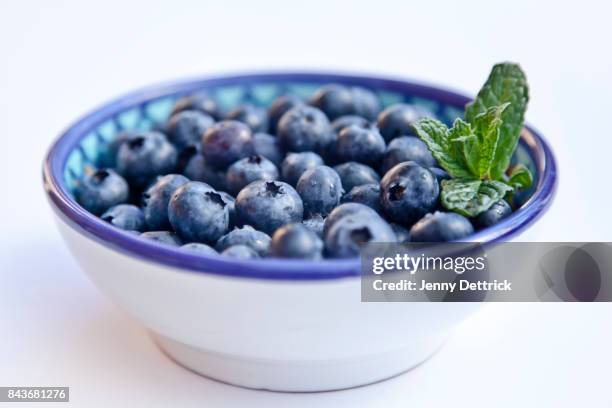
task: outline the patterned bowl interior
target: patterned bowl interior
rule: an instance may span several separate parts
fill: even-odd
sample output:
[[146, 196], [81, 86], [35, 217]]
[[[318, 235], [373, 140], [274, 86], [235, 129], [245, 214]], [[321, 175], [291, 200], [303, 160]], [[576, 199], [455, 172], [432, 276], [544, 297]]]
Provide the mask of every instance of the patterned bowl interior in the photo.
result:
[[[149, 130], [165, 122], [168, 118], [177, 99], [186, 94], [204, 92], [213, 97], [224, 111], [239, 104], [248, 102], [261, 106], [267, 106], [278, 96], [289, 93], [308, 99], [319, 86], [330, 82], [356, 84], [367, 87], [378, 94], [384, 107], [399, 102], [417, 105], [428, 110], [432, 116], [450, 125], [456, 118], [462, 116], [463, 108], [461, 103], [443, 101], [427, 95], [410, 93], [410, 88], [393, 89], [385, 82], [381, 82], [377, 88], [378, 81], [367, 83], [355, 82], [355, 78], [347, 77], [304, 76], [262, 75], [261, 79], [257, 75], [250, 77], [236, 77], [234, 81], [203, 81], [195, 82], [190, 86], [184, 86], [131, 105], [127, 104], [103, 121], [93, 126], [75, 146], [69, 155], [64, 167], [64, 180], [69, 191], [73, 190], [76, 181], [81, 177], [88, 166], [95, 167], [98, 158], [104, 154], [107, 146], [121, 131]], [[514, 163], [522, 163], [530, 169], [536, 178], [534, 185], [536, 187], [538, 174], [534, 160], [524, 140], [522, 140], [515, 154]], [[528, 199], [533, 191], [525, 191], [515, 198], [515, 204], [520, 205]]]

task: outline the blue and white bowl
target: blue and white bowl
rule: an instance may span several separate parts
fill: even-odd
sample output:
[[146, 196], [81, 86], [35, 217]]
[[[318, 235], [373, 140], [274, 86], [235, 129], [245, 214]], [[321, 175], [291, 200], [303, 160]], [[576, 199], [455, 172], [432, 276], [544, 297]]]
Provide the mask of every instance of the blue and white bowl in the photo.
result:
[[[366, 87], [378, 93], [384, 105], [406, 102], [425, 107], [440, 119], [449, 123], [462, 113], [467, 97], [441, 89], [400, 80], [324, 73], [267, 73], [199, 79], [149, 87], [115, 99], [78, 120], [52, 145], [44, 163], [44, 185], [61, 233], [79, 264], [101, 290], [150, 331], [157, 344], [176, 362], [206, 376], [245, 387], [286, 391], [317, 391], [347, 388], [382, 380], [407, 370], [423, 361], [438, 349], [453, 327], [478, 307], [473, 303], [361, 303], [359, 259], [312, 261], [269, 259], [245, 261], [189, 252], [147, 240], [115, 228], [89, 213], [76, 202], [72, 193], [75, 182], [122, 130], [149, 129], [167, 120], [176, 98], [202, 90], [215, 97], [223, 109], [245, 102], [267, 106], [275, 97], [287, 92], [308, 97], [321, 85], [332, 82]], [[514, 159], [528, 166], [535, 175], [534, 188], [522, 195], [520, 208], [502, 222], [469, 237], [470, 241], [489, 242], [507, 240], [525, 230], [543, 214], [553, 199], [556, 183], [556, 164], [550, 148], [536, 131], [528, 126], [524, 131]]]

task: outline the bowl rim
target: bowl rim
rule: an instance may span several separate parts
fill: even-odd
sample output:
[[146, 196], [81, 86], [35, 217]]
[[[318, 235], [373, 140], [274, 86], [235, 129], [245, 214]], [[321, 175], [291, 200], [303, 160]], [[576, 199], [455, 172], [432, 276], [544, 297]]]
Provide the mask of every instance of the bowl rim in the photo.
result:
[[[238, 260], [220, 256], [195, 253], [141, 238], [134, 234], [115, 228], [84, 209], [70, 196], [63, 177], [65, 164], [70, 153], [90, 131], [118, 113], [142, 104], [150, 100], [168, 96], [193, 93], [202, 88], [229, 85], [282, 81], [299, 83], [308, 81], [322, 83], [334, 82], [380, 89], [408, 94], [437, 101], [461, 109], [471, 98], [447, 89], [402, 79], [331, 72], [268, 71], [264, 72], [217, 76], [205, 76], [192, 79], [172, 81], [145, 87], [120, 96], [102, 105], [79, 118], [57, 137], [49, 149], [43, 164], [43, 182], [48, 197], [56, 214], [74, 229], [109, 248], [148, 261], [195, 272], [245, 278], [284, 280], [325, 280], [360, 276], [360, 259], [328, 259], [317, 261], [278, 259]], [[526, 125], [519, 141], [527, 147], [534, 159], [540, 176], [534, 193], [519, 209], [495, 226], [477, 232], [461, 241], [491, 243], [507, 240], [523, 231], [537, 220], [549, 207], [556, 192], [557, 180], [557, 166], [551, 147], [532, 126]]]

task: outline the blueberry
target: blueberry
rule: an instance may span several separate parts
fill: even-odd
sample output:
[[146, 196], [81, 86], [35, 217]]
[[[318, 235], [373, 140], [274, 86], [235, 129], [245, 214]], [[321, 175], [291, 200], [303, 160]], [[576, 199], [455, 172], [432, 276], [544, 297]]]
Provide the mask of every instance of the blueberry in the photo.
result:
[[254, 151], [252, 134], [250, 128], [246, 125], [237, 121], [223, 121], [215, 124], [207, 130], [202, 139], [202, 153], [205, 158], [207, 163], [213, 167], [220, 169], [224, 169], [238, 160], [252, 155]]
[[140, 236], [144, 238], [149, 239], [154, 241], [172, 246], [178, 247], [182, 245], [182, 241], [180, 239], [175, 233], [168, 231], [149, 231], [141, 234]]
[[258, 254], [254, 250], [247, 246], [243, 245], [235, 245], [229, 247], [222, 252], [221, 255], [241, 260], [245, 260], [256, 259], [260, 258]]
[[282, 148], [288, 151], [295, 152], [315, 151], [320, 153], [325, 151], [328, 146], [334, 141], [335, 135], [331, 129], [329, 121], [323, 112], [315, 108], [307, 106], [297, 106], [286, 112], [281, 118], [278, 124], [277, 137]]
[[410, 230], [399, 224], [395, 223], [390, 223], [390, 225], [394, 232], [396, 236], [397, 240], [397, 242], [402, 243], [410, 242], [411, 241]]
[[404, 104], [394, 104], [385, 109], [379, 114], [377, 124], [384, 139], [388, 142], [397, 137], [408, 135], [414, 135], [412, 124], [422, 118], [428, 116], [428, 112], [421, 108], [412, 105]]
[[143, 193], [142, 208], [143, 206], [144, 219], [149, 230], [165, 230], [170, 229], [170, 223], [168, 219], [168, 204], [174, 192], [181, 186], [190, 181], [182, 175], [170, 174], [161, 177]]
[[214, 168], [207, 163], [205, 158], [200, 154], [196, 154], [190, 158], [184, 168], [183, 173], [186, 177], [193, 181], [197, 181], [206, 183], [210, 185], [215, 189], [222, 190], [226, 188], [225, 183], [225, 173], [222, 171]]
[[366, 128], [356, 125], [351, 125], [342, 129], [339, 134], [336, 147], [338, 158], [342, 161], [354, 161], [378, 167], [380, 161], [385, 151], [386, 146], [384, 140], [377, 129], [372, 126]]
[[321, 238], [323, 237], [323, 233], [325, 218], [319, 214], [315, 214], [315, 215], [309, 218], [303, 220], [302, 223], [305, 227], [311, 230]]
[[192, 243], [188, 243], [181, 246], [182, 249], [207, 255], [217, 255], [218, 253], [217, 251], [208, 245], [202, 243], [198, 243], [194, 242]]
[[358, 115], [370, 120], [374, 119], [380, 110], [380, 102], [374, 93], [362, 87], [348, 87], [336, 84], [330, 84], [319, 88], [308, 102], [312, 105], [320, 109], [332, 120], [347, 115]]
[[217, 251], [221, 252], [229, 247], [237, 245], [244, 245], [249, 247], [258, 253], [259, 256], [264, 257], [268, 254], [271, 239], [269, 235], [263, 232], [256, 230], [248, 224], [243, 227], [234, 229], [223, 236], [218, 240], [215, 247]]
[[236, 199], [236, 213], [239, 220], [244, 224], [252, 225], [256, 229], [271, 234], [278, 228], [283, 225], [290, 223], [301, 222], [303, 215], [303, 203], [298, 193], [288, 184], [277, 181], [268, 181], [260, 180], [252, 183], [245, 187], [238, 195]]
[[294, 187], [303, 173], [309, 169], [324, 164], [323, 159], [318, 154], [311, 152], [302, 152], [300, 153], [289, 153], [282, 162], [281, 171], [282, 179]]
[[188, 182], [176, 190], [170, 200], [168, 207], [168, 217], [171, 225], [181, 238], [187, 241], [210, 243], [215, 241], [227, 232], [229, 224], [229, 211], [221, 195], [204, 183], [196, 182]]
[[474, 232], [473, 226], [467, 218], [459, 214], [452, 212], [436, 212], [432, 214], [428, 214], [412, 226], [410, 233], [412, 242], [445, 242], [458, 240], [471, 234]]
[[268, 129], [268, 117], [265, 109], [247, 103], [239, 106], [229, 112], [226, 117], [227, 120], [234, 120], [239, 121], [245, 124], [250, 128], [252, 132], [266, 132]]
[[270, 249], [270, 256], [273, 257], [317, 260], [322, 258], [323, 244], [322, 240], [311, 230], [301, 224], [288, 224], [276, 230], [272, 238]]
[[116, 159], [117, 153], [122, 143], [126, 141], [132, 136], [130, 132], [120, 132], [110, 141], [102, 146], [96, 160], [97, 166], [101, 168], [110, 167], [116, 167]]
[[474, 220], [474, 224], [480, 229], [486, 228], [496, 224], [511, 214], [512, 210], [510, 206], [506, 201], [502, 199], [491, 206], [487, 211], [483, 212], [477, 216]]
[[297, 106], [304, 105], [301, 99], [295, 96], [291, 95], [282, 95], [275, 99], [270, 106], [268, 110], [269, 124], [269, 128], [270, 132], [276, 134], [277, 130], [277, 126], [280, 119], [283, 115], [285, 113], [292, 108]]
[[364, 216], [364, 214], [357, 213], [343, 217], [333, 224], [325, 236], [325, 246], [326, 252], [330, 257], [337, 258], [346, 258], [355, 257], [359, 255], [361, 245], [371, 242], [396, 242], [396, 237], [394, 232], [387, 222], [377, 215], [369, 217]]
[[428, 213], [435, 209], [438, 201], [439, 193], [439, 185], [434, 175], [427, 169], [413, 162], [405, 162], [397, 165], [387, 172], [380, 182], [381, 192], [381, 204], [390, 220], [405, 225], [410, 225]]
[[255, 154], [262, 156], [273, 162], [279, 169], [281, 165], [284, 158], [284, 154], [280, 146], [278, 139], [274, 136], [264, 133], [257, 133], [253, 135], [254, 147]]
[[359, 203], [367, 206], [379, 213], [383, 212], [380, 200], [380, 186], [377, 182], [376, 184], [365, 184], [354, 187], [346, 194], [342, 198], [341, 203]]
[[268, 180], [270, 181], [279, 179], [279, 174], [277, 168], [270, 160], [258, 155], [253, 155], [236, 162], [229, 167], [226, 174], [226, 185], [229, 192], [233, 194], [237, 194], [247, 185], [256, 180]]
[[351, 91], [353, 99], [354, 111], [355, 114], [363, 117], [369, 120], [375, 120], [381, 109], [381, 104], [379, 99], [374, 92], [362, 87], [352, 87]]
[[126, 181], [114, 171], [110, 169], [99, 169], [82, 177], [78, 182], [74, 191], [75, 198], [80, 205], [90, 212], [96, 215], [100, 215], [112, 206], [126, 202], [129, 196], [129, 187]]
[[358, 203], [344, 203], [333, 209], [331, 213], [325, 218], [323, 232], [324, 237], [332, 226], [341, 219], [347, 216], [355, 214], [359, 214], [365, 218], [375, 217], [379, 217], [378, 213], [371, 208], [365, 205]]
[[318, 166], [308, 170], [299, 178], [296, 189], [302, 199], [304, 210], [307, 216], [318, 214], [325, 216], [335, 208], [339, 204], [341, 196], [344, 192], [340, 178], [337, 172], [328, 166]]
[[331, 124], [332, 129], [335, 133], [339, 133], [342, 129], [351, 125], [355, 125], [366, 128], [370, 126], [370, 122], [366, 119], [360, 116], [354, 115], [346, 115], [338, 118], [334, 120]]
[[211, 116], [196, 110], [184, 110], [171, 116], [166, 128], [166, 133], [169, 141], [173, 143], [179, 151], [188, 146], [200, 145], [202, 137], [206, 130], [214, 124], [214, 120]]
[[101, 219], [120, 229], [142, 232], [145, 228], [145, 224], [143, 212], [136, 206], [129, 204], [118, 204], [108, 209], [101, 217]]
[[218, 192], [222, 199], [225, 203], [227, 207], [229, 215], [229, 228], [232, 228], [238, 225], [238, 222], [235, 210], [235, 198], [227, 192], [222, 191], [218, 191]]
[[176, 103], [171, 114], [175, 114], [185, 110], [197, 110], [209, 115], [219, 121], [223, 116], [219, 107], [215, 100], [204, 93], [199, 93], [180, 98]]
[[376, 171], [370, 167], [360, 163], [354, 162], [347, 162], [334, 167], [334, 169], [339, 175], [341, 179], [344, 190], [349, 191], [355, 187], [364, 184], [379, 183], [380, 177]]
[[437, 162], [424, 142], [418, 138], [413, 136], [404, 136], [392, 139], [385, 151], [381, 168], [382, 175], [390, 169], [401, 162], [412, 161], [424, 167], [433, 167], [437, 165]]
[[177, 151], [174, 146], [170, 143], [162, 133], [156, 132], [144, 132], [132, 136], [120, 146], [117, 157], [117, 171], [124, 176], [131, 186], [138, 188], [144, 187], [153, 180], [156, 176], [171, 173], [175, 168], [177, 161]]
[[447, 180], [451, 179], [451, 176], [444, 170], [440, 168], [436, 167], [430, 167], [429, 169], [435, 176], [438, 181], [439, 184], [441, 184], [442, 180]]

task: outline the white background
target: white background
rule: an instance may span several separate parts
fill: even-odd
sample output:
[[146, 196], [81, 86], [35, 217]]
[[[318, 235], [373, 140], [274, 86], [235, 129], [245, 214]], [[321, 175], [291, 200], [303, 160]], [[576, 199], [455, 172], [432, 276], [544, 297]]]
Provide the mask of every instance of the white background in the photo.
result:
[[560, 170], [560, 188], [552, 209], [523, 239], [611, 241], [610, 189], [612, 66], [610, 9], [604, 1], [561, 2], [512, 1], [410, 2], [375, 1], [338, 3], [311, 0], [289, 5], [287, 1], [195, 2], [172, 1], [161, 7], [150, 2], [104, 1], [90, 5], [83, 1], [0, 1], [0, 385], [70, 385], [72, 406], [262, 406], [400, 406], [519, 407], [611, 406], [610, 379], [612, 332], [611, 305], [539, 304], [490, 304], [460, 327], [441, 352], [417, 369], [389, 381], [352, 390], [314, 394], [284, 394], [246, 390], [214, 382], [177, 367], [156, 350], [145, 331], [104, 298], [80, 272], [59, 239], [45, 200], [40, 179], [42, 157], [54, 137], [78, 116], [110, 98], [139, 86], [178, 77], [262, 68], [327, 68], [404, 76], [444, 85], [473, 95], [494, 63], [505, 59], [520, 62], [528, 75], [533, 95], [527, 119], [547, 136], [557, 154]]

